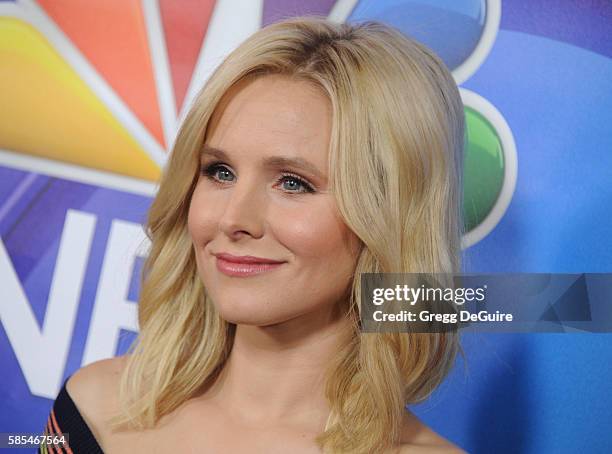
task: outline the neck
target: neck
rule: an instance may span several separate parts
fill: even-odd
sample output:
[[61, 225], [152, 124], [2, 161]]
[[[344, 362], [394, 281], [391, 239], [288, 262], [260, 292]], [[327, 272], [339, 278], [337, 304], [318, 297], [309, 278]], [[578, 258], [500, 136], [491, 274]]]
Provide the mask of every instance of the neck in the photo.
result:
[[250, 424], [261, 422], [273, 423], [293, 421], [297, 424], [315, 425], [320, 431], [324, 426], [330, 410], [324, 394], [325, 376], [328, 366], [343, 344], [349, 340], [351, 332], [350, 319], [340, 310], [326, 309], [295, 318], [286, 322], [267, 326], [237, 325], [231, 352], [225, 365], [214, 385], [212, 394], [219, 405], [236, 415], [242, 420]]

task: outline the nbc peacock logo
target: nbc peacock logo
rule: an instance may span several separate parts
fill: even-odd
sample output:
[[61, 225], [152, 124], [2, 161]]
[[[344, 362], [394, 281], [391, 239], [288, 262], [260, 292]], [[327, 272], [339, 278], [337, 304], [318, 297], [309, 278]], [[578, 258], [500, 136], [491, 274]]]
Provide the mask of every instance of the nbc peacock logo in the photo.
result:
[[451, 2], [436, 0], [351, 0], [298, 2], [275, 0], [109, 0], [94, 2], [76, 0], [0, 1], [0, 166], [32, 172], [141, 195], [152, 196], [178, 127], [197, 91], [223, 57], [257, 29], [282, 17], [310, 13], [326, 15], [336, 21], [382, 20], [423, 42], [439, 54], [451, 70], [460, 90], [465, 107], [468, 138], [465, 160], [464, 210], [466, 225], [463, 248], [474, 245], [493, 230], [503, 216], [512, 198], [517, 178], [517, 156], [513, 135], [501, 112], [483, 97], [461, 85], [472, 77], [484, 62], [496, 39], [501, 13], [501, 0]]

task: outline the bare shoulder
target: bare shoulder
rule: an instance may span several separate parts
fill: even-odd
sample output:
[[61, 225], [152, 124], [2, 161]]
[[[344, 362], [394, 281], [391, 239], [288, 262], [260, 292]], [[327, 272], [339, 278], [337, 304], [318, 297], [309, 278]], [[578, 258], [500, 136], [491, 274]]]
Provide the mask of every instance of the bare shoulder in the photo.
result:
[[113, 358], [96, 361], [85, 366], [75, 372], [68, 380], [66, 384], [66, 390], [97, 440], [100, 440], [104, 433], [103, 421], [111, 415], [117, 408], [119, 380], [128, 356], [121, 356]]
[[434, 431], [422, 422], [411, 412], [407, 412], [403, 426], [402, 432], [401, 443], [397, 452], [399, 454], [406, 454], [420, 452], [430, 454], [466, 454], [466, 452]]
[[126, 356], [117, 357], [96, 361], [85, 366], [75, 372], [69, 379], [66, 384], [66, 388], [69, 394], [76, 403], [81, 403], [85, 406], [88, 402], [103, 401], [109, 397], [107, 393], [112, 392], [113, 385], [117, 384], [125, 364]]

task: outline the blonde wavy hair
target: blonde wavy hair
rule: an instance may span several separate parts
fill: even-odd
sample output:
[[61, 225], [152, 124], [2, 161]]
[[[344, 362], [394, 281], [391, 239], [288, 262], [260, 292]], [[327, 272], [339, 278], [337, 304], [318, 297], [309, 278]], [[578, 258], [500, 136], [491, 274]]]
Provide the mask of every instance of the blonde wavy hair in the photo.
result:
[[351, 288], [349, 306], [354, 328], [349, 341], [340, 347], [328, 371], [325, 391], [331, 410], [325, 429], [316, 439], [323, 452], [382, 452], [398, 443], [406, 405], [424, 400], [442, 381], [452, 366], [459, 347], [458, 333], [360, 333], [360, 273], [460, 272], [464, 114], [458, 89], [446, 66], [431, 50], [390, 27], [377, 22], [338, 24], [317, 16], [303, 16], [271, 24], [252, 35], [224, 60], [204, 85], [182, 125], [149, 212], [145, 228], [151, 246], [142, 273], [138, 314], [140, 331], [120, 380], [121, 412], [111, 420], [112, 427], [149, 428], [214, 381], [231, 351], [236, 326], [220, 318], [197, 272], [193, 246], [186, 224], [190, 199], [198, 177], [200, 152], [212, 113], [226, 91], [246, 76], [277, 74], [311, 82], [327, 94], [334, 110], [329, 152], [329, 184], [344, 222], [363, 242]]

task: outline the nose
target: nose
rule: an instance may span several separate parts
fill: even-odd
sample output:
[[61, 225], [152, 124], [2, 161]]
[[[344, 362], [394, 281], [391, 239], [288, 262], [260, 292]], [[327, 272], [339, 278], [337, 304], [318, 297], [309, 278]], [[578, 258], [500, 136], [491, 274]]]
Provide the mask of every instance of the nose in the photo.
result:
[[265, 190], [257, 186], [256, 181], [249, 181], [245, 176], [236, 182], [228, 191], [229, 195], [221, 216], [219, 220], [219, 229], [226, 234], [229, 238], [237, 239], [246, 234], [247, 235], [258, 238], [263, 234], [265, 210], [266, 203], [265, 198]]

